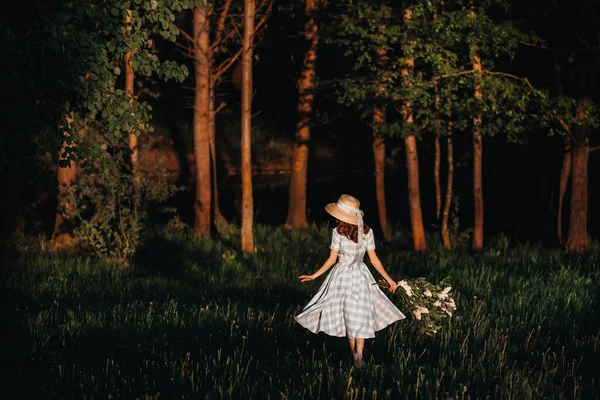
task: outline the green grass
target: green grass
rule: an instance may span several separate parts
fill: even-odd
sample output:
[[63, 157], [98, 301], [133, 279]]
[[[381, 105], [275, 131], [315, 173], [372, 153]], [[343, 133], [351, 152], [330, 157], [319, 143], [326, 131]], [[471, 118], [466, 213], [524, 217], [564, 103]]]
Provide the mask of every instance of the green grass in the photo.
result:
[[505, 240], [498, 240], [483, 254], [435, 249], [422, 255], [409, 251], [405, 236], [388, 245], [379, 242], [378, 253], [393, 279], [423, 276], [434, 282], [450, 276], [458, 309], [454, 319], [434, 339], [419, 335], [409, 318], [379, 332], [376, 339], [367, 341], [365, 367], [354, 369], [346, 340], [311, 334], [292, 320], [315, 292], [322, 281], [300, 284], [296, 276], [316, 270], [328, 255], [329, 230], [317, 227], [291, 232], [259, 226], [257, 230], [258, 256], [246, 257], [237, 252], [235, 237], [220, 241], [196, 239], [184, 234], [166, 234], [153, 240], [139, 256], [133, 268], [126, 270], [77, 255], [50, 254], [32, 250], [11, 253], [2, 278], [0, 316], [4, 394], [18, 391], [8, 398], [137, 399], [207, 398], [258, 399], [292, 399], [455, 398], [462, 399], [597, 398], [600, 394], [600, 323], [596, 311], [600, 299], [599, 252], [576, 256], [531, 245], [511, 245]]

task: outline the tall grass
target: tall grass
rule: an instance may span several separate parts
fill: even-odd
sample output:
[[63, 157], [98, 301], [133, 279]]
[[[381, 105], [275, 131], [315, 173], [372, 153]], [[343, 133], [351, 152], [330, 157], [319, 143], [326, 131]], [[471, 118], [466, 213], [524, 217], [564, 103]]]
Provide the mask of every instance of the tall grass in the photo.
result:
[[408, 318], [378, 333], [376, 339], [367, 341], [365, 366], [359, 370], [353, 366], [346, 340], [311, 334], [294, 322], [293, 317], [317, 289], [321, 281], [300, 284], [296, 276], [316, 270], [327, 256], [330, 231], [316, 226], [292, 232], [264, 227], [257, 227], [258, 255], [251, 257], [238, 253], [235, 234], [220, 241], [201, 239], [177, 232], [156, 237], [137, 258], [135, 268], [123, 269], [87, 257], [50, 254], [39, 251], [12, 252], [1, 283], [2, 361], [5, 366], [3, 392], [17, 391], [12, 398], [135, 399], [207, 398], [286, 399], [456, 398], [461, 399], [599, 398], [600, 394], [600, 324], [596, 312], [599, 300], [599, 252], [576, 256], [531, 245], [511, 245], [507, 239], [496, 240], [484, 254], [436, 249], [421, 255], [410, 251], [402, 236], [391, 244], [378, 243], [378, 254], [395, 280], [423, 276], [434, 282], [450, 276], [459, 309], [451, 323], [433, 339], [418, 334]]

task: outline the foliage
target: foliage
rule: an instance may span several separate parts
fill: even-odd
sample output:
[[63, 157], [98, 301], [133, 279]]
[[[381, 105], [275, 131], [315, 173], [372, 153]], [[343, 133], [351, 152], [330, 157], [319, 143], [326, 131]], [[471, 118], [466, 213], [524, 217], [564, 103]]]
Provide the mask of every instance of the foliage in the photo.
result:
[[94, 160], [95, 166], [83, 171], [78, 180], [69, 190], [66, 209], [62, 211], [70, 216], [76, 226], [76, 239], [80, 245], [92, 251], [101, 259], [114, 260], [127, 265], [143, 243], [144, 235], [149, 229], [148, 215], [150, 211], [157, 212], [175, 193], [176, 188], [167, 182], [167, 175], [160, 165], [149, 165], [143, 159], [138, 165], [134, 176], [129, 163], [129, 149], [123, 141], [110, 135], [91, 132], [85, 137], [81, 145], [98, 148], [94, 153], [102, 155]]
[[416, 325], [404, 320], [378, 333], [376, 339], [366, 341], [364, 368], [355, 370], [346, 339], [311, 334], [294, 322], [293, 318], [322, 282], [300, 284], [296, 277], [325, 260], [330, 231], [317, 227], [295, 231], [257, 226], [257, 243], [265, 244], [256, 258], [241, 255], [236, 245], [174, 232], [152, 239], [136, 260], [136, 268], [122, 269], [93, 258], [30, 252], [9, 256], [1, 283], [3, 338], [12, 344], [5, 349], [5, 393], [18, 393], [21, 398], [51, 397], [154, 398], [329, 398], [384, 397], [399, 399], [430, 398], [594, 398], [598, 392], [598, 319], [593, 317], [598, 304], [600, 254], [595, 251], [581, 257], [533, 245], [503, 245], [490, 255], [442, 251], [418, 255], [397, 243], [378, 243], [378, 253], [390, 275], [397, 280], [422, 276], [432, 283], [450, 275], [461, 311], [433, 338], [418, 334]]
[[[388, 1], [372, 2], [368, 1], [340, 2], [333, 17], [335, 22], [330, 32], [330, 42], [342, 48], [352, 61], [348, 73], [337, 81], [336, 95], [339, 102], [359, 110], [369, 124], [373, 108], [377, 103], [387, 110], [387, 124], [381, 127], [373, 126], [375, 133], [388, 136], [424, 135], [433, 134], [440, 136], [447, 133], [439, 122], [451, 119], [456, 130], [468, 130], [475, 116], [482, 115], [481, 134], [490, 135], [504, 134], [509, 141], [519, 141], [524, 133], [541, 123], [558, 127], [560, 117], [550, 103], [552, 99], [548, 94], [533, 87], [526, 78], [513, 72], [511, 62], [520, 43], [536, 39], [516, 25], [501, 19], [509, 4], [501, 0], [478, 2], [473, 6], [467, 1], [458, 0], [447, 2], [408, 2], [400, 9], [396, 3]], [[405, 124], [402, 119], [402, 109], [405, 104], [412, 105], [414, 124]], [[473, 70], [472, 55], [476, 52], [481, 57], [483, 70], [480, 75]], [[408, 59], [414, 60], [414, 69], [403, 75], [402, 71]], [[481, 87], [483, 98], [477, 101], [473, 95], [476, 85]], [[502, 71], [497, 70], [496, 64], [510, 67]], [[411, 12], [409, 20], [405, 20], [407, 9]], [[380, 53], [384, 54], [383, 61], [377, 57]]]

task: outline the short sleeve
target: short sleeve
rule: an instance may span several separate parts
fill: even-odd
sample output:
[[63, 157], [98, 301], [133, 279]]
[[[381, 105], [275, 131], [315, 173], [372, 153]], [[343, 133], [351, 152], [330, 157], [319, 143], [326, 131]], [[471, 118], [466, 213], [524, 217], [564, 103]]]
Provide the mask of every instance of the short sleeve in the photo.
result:
[[332, 239], [330, 247], [331, 250], [338, 250], [338, 252], [341, 248], [341, 237], [337, 231], [337, 229], [333, 229]]
[[366, 236], [367, 250], [367, 251], [371, 251], [376, 249], [374, 237], [373, 231], [374, 230], [370, 229]]

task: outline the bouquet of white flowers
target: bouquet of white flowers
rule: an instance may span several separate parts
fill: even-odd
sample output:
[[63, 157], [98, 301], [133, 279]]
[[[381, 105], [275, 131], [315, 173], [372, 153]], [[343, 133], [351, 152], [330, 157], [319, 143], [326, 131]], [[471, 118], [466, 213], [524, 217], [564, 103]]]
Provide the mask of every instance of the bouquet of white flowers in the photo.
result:
[[[451, 317], [453, 313], [457, 308], [454, 300], [450, 295], [451, 287], [445, 285], [444, 281], [437, 285], [428, 282], [423, 278], [408, 281], [404, 280], [398, 282], [398, 289], [395, 294], [394, 301], [402, 311], [408, 310], [415, 319], [419, 329], [423, 333], [430, 336], [434, 336], [441, 328], [444, 320]], [[388, 283], [381, 279], [378, 286], [389, 289]]]

